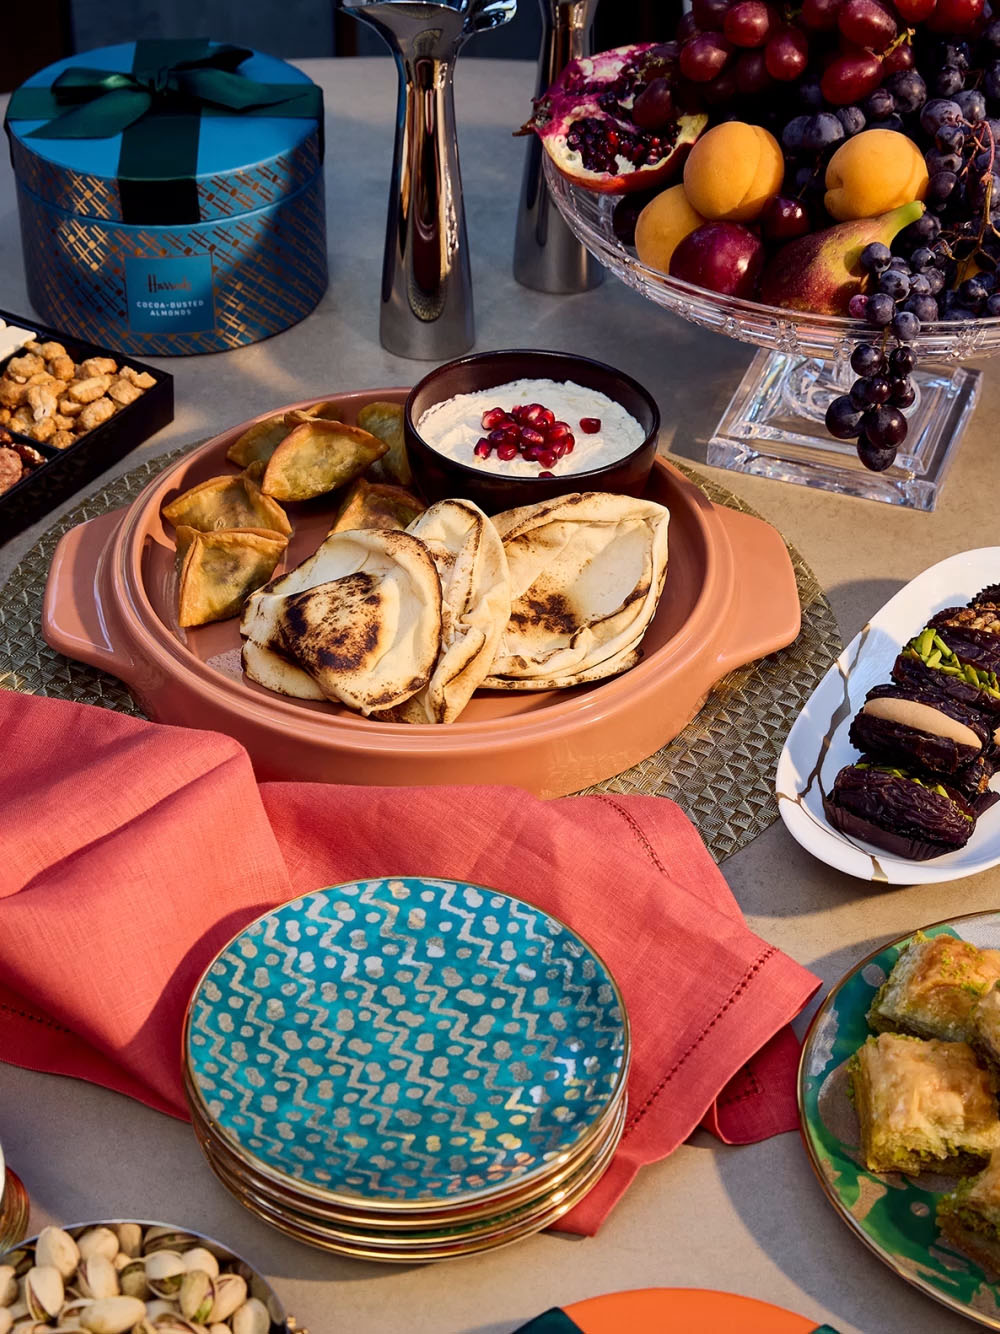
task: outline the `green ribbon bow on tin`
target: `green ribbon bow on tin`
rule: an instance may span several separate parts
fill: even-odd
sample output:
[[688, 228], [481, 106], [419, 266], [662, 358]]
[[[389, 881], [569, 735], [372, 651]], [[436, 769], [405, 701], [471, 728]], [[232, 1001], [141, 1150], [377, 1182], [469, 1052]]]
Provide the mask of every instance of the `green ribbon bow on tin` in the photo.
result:
[[224, 43], [200, 58], [181, 60], [145, 73], [110, 71], [81, 67], [69, 67], [47, 88], [27, 86], [13, 94], [7, 119], [46, 119], [46, 123], [24, 137], [43, 139], [114, 138], [151, 111], [186, 110], [215, 108], [235, 115], [266, 107], [273, 114], [314, 118], [322, 114], [320, 91], [311, 84], [274, 85], [261, 83], [237, 73], [237, 67], [253, 55], [251, 50]]

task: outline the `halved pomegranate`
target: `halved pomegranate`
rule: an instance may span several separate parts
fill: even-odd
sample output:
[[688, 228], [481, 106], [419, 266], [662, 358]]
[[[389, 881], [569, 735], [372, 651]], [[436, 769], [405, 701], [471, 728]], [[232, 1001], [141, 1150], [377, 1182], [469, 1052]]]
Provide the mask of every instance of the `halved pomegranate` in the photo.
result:
[[[674, 104], [670, 91], [676, 66], [676, 44], [639, 43], [571, 61], [554, 84], [535, 103], [534, 115], [517, 133], [536, 132], [558, 170], [574, 182], [599, 192], [618, 193], [646, 190], [659, 185], [678, 171], [687, 153], [707, 123], [707, 115], [687, 113]], [[640, 104], [640, 126], [632, 114], [638, 99], [655, 81], [656, 87]]]

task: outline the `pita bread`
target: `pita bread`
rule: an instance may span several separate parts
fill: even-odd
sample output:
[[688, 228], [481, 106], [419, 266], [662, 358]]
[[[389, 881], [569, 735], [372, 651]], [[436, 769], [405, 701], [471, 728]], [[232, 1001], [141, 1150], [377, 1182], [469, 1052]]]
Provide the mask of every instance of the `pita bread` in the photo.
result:
[[235, 616], [240, 612], [247, 596], [268, 580], [287, 546], [288, 538], [277, 532], [252, 529], [230, 529], [205, 532], [182, 525], [177, 531], [178, 601], [178, 624], [182, 627], [191, 627]]
[[511, 578], [512, 610], [489, 675], [482, 683], [485, 688], [529, 690], [558, 688], [612, 676], [634, 665], [643, 636], [655, 611], [666, 575], [668, 510], [654, 502], [608, 493], [578, 493], [500, 514], [493, 520], [503, 540]]
[[442, 591], [442, 628], [439, 654], [428, 685], [404, 703], [400, 720], [418, 723], [447, 723], [456, 720], [489, 671], [511, 610], [510, 580], [502, 542], [492, 523], [476, 505], [466, 500], [441, 500], [410, 524], [407, 531], [427, 544], [439, 574]]
[[244, 670], [257, 683], [299, 698], [315, 698], [315, 686], [327, 697], [364, 713], [394, 708], [428, 683], [438, 652], [441, 634], [441, 585], [427, 546], [403, 531], [364, 530], [339, 533], [329, 536], [311, 559], [250, 597], [243, 618], [240, 631], [253, 649], [244, 648]]

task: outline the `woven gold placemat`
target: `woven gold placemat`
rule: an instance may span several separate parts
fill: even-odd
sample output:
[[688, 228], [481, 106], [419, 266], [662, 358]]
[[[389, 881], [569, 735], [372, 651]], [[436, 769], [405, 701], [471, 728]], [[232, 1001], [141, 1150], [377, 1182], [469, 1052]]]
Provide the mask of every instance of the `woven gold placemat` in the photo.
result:
[[[668, 745], [625, 773], [585, 790], [670, 797], [686, 810], [718, 862], [744, 846], [779, 817], [772, 782], [777, 759], [793, 719], [843, 647], [833, 613], [813, 573], [797, 551], [789, 545], [802, 609], [802, 631], [790, 647], [731, 673], [718, 684], [695, 719]], [[82, 502], [50, 528], [13, 571], [0, 601], [0, 661], [11, 665], [0, 673], [0, 686], [28, 693], [55, 696], [144, 716], [120, 680], [63, 656], [46, 646], [39, 631], [44, 590], [54, 548], [62, 534], [81, 522], [129, 503], [152, 477], [194, 445], [146, 461]], [[716, 482], [672, 460], [715, 503], [756, 516], [756, 511]]]

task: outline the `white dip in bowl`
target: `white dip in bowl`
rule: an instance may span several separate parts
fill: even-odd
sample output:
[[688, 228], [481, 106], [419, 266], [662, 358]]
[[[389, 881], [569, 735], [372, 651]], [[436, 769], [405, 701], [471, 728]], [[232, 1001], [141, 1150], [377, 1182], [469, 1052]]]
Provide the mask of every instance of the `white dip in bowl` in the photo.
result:
[[[556, 476], [589, 472], [620, 460], [640, 447], [647, 436], [641, 424], [617, 402], [600, 392], [571, 382], [542, 379], [522, 379], [484, 390], [456, 395], [427, 409], [417, 421], [417, 432], [428, 446], [448, 458], [486, 472], [514, 476], [537, 476], [543, 465], [519, 455], [509, 460], [499, 458], [495, 449], [488, 458], [475, 454], [476, 443], [490, 434], [481, 422], [484, 413], [497, 407], [508, 413], [513, 407], [537, 403], [553, 412], [556, 420], [566, 423], [574, 438], [574, 448], [545, 470]], [[585, 418], [600, 420], [598, 431], [587, 434], [579, 424]]]

